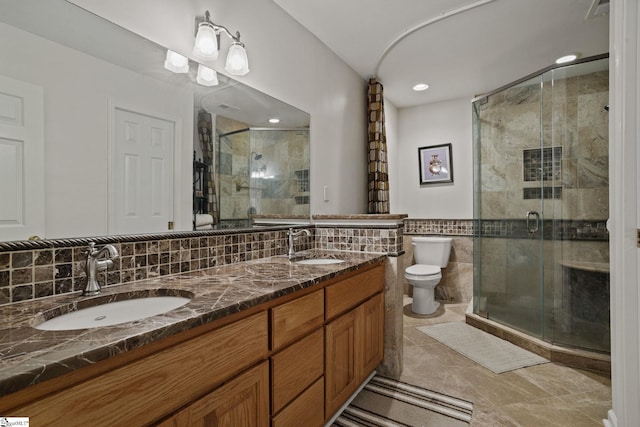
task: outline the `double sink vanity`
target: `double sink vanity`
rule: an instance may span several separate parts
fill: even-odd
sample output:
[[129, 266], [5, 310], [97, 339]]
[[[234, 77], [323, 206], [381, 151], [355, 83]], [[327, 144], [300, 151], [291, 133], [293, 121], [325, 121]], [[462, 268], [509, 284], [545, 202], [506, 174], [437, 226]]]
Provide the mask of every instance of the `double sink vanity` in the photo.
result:
[[[75, 293], [0, 307], [0, 314], [4, 320], [0, 365], [0, 413], [4, 416], [28, 416], [32, 425], [165, 425], [321, 426], [329, 420], [383, 359], [385, 256], [380, 254], [313, 250], [301, 253], [298, 260], [277, 256], [108, 287], [95, 297], [82, 297]], [[157, 303], [176, 303], [160, 309]]]

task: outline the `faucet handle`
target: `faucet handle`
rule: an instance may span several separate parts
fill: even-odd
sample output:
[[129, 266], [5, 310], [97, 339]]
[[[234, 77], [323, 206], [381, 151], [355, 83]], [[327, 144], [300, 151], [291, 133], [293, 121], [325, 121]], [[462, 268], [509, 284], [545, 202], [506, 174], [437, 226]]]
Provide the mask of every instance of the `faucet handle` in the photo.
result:
[[88, 243], [87, 255], [90, 256], [92, 256], [96, 250], [95, 247], [95, 242], [92, 242], [92, 241]]

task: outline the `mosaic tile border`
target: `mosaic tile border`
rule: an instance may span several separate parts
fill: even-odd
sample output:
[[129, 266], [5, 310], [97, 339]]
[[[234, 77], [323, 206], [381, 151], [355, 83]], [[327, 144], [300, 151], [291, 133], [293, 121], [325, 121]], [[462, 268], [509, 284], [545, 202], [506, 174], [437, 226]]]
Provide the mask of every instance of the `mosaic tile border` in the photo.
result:
[[468, 219], [406, 219], [404, 222], [405, 234], [439, 234], [448, 235], [469, 236], [473, 236], [474, 224], [474, 220]]
[[543, 235], [546, 239], [559, 240], [584, 241], [609, 241], [609, 235], [606, 225], [606, 220], [552, 220], [542, 221], [538, 230], [534, 233], [528, 233], [526, 225], [526, 220], [485, 220], [477, 221], [475, 228], [477, 237], [525, 238], [541, 238]]
[[[94, 241], [97, 245], [114, 244], [120, 255], [110, 269], [99, 274], [98, 281], [101, 286], [111, 286], [156, 277], [204, 269], [212, 267], [286, 254], [288, 250], [288, 230], [292, 225], [234, 230], [110, 236], [32, 241], [0, 242], [0, 305], [84, 290], [86, 279], [84, 268], [88, 243]], [[363, 226], [330, 227], [295, 225], [295, 229], [308, 229], [312, 231], [312, 236], [300, 236], [295, 242], [295, 250], [322, 249], [379, 253], [395, 256], [402, 254], [402, 223], [394, 227], [369, 225]]]
[[[101, 286], [111, 286], [161, 276], [186, 272], [272, 256], [286, 254], [288, 249], [287, 227], [277, 230], [240, 230], [232, 232], [190, 232], [165, 235], [142, 235], [43, 241], [48, 247], [41, 249], [26, 248], [18, 242], [14, 242], [12, 251], [0, 252], [0, 304], [4, 304], [68, 293], [84, 289], [86, 278], [84, 267], [88, 242], [93, 240], [97, 245], [114, 244], [120, 255], [109, 270], [99, 273], [98, 280]], [[296, 251], [313, 249], [313, 237], [301, 236], [295, 243]]]
[[327, 226], [315, 225], [315, 241], [316, 249], [323, 250], [335, 250], [365, 252], [381, 253], [385, 253], [389, 256], [399, 256], [404, 253], [403, 246], [403, 229], [402, 225], [396, 226], [340, 226]]
[[606, 220], [552, 220], [542, 221], [538, 231], [532, 235], [526, 230], [526, 220], [514, 219], [472, 220], [462, 219], [458, 220], [452, 219], [406, 219], [405, 224], [405, 234], [409, 235], [418, 234], [436, 234], [458, 236], [490, 237], [513, 238], [549, 237], [556, 240], [599, 241], [609, 241], [609, 235], [606, 225]]

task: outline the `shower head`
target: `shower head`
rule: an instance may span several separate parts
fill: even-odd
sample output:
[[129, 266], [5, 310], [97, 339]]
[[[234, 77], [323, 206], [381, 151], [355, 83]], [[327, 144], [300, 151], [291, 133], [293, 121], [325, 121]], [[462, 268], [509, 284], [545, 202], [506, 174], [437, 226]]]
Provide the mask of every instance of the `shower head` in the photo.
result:
[[263, 157], [262, 154], [258, 154], [258, 153], [252, 151], [250, 154], [255, 155], [254, 158], [254, 160], [259, 160]]

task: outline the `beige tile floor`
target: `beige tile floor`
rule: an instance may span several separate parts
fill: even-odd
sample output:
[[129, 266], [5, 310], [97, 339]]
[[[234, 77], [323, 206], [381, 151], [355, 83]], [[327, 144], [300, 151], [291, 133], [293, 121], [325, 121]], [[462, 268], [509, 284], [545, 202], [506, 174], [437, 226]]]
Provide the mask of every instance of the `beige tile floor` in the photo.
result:
[[404, 319], [404, 369], [400, 380], [473, 402], [474, 408], [472, 426], [485, 426], [578, 427], [603, 426], [602, 422], [611, 406], [611, 386], [610, 377], [553, 363], [534, 366], [500, 374], [496, 374], [417, 330], [416, 326], [455, 321], [463, 321], [467, 304], [449, 304], [442, 306], [432, 317], [412, 315], [410, 308], [411, 299], [405, 296]]

